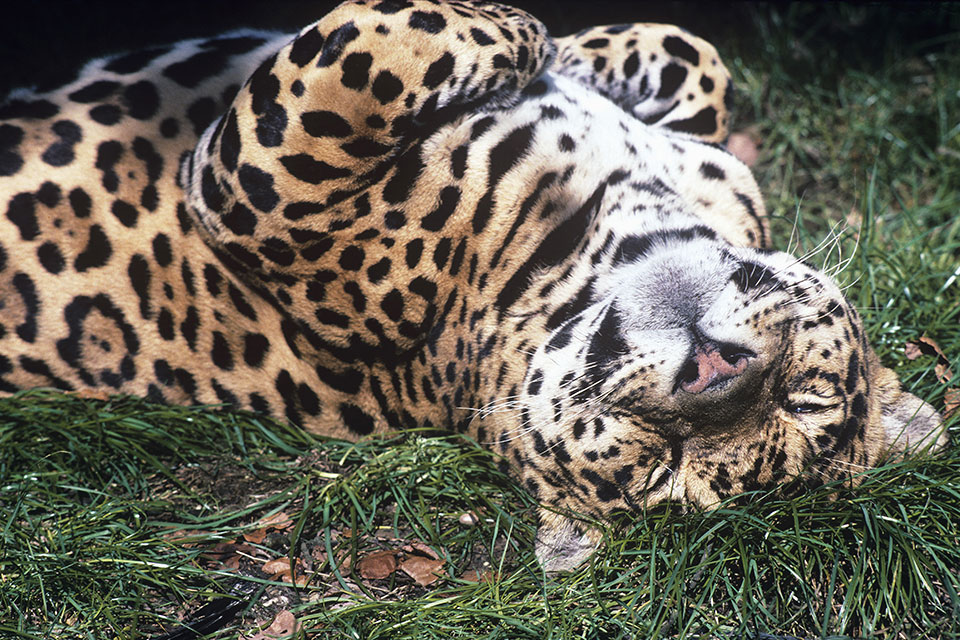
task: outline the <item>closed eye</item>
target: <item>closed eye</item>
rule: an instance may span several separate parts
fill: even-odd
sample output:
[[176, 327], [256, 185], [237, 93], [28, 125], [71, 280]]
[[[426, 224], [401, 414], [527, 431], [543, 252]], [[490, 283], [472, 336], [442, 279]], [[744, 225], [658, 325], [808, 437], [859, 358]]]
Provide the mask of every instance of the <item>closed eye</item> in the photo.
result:
[[839, 407], [842, 403], [840, 398], [836, 396], [827, 397], [809, 393], [796, 393], [789, 396], [784, 404], [784, 409], [790, 413], [795, 414], [804, 414], [825, 412]]

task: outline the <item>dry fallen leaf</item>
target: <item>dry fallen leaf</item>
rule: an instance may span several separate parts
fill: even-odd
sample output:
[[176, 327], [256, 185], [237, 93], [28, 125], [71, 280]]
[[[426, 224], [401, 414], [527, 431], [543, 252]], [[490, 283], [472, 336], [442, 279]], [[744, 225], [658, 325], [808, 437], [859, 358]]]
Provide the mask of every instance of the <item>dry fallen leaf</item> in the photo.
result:
[[730, 134], [727, 143], [727, 150], [747, 166], [751, 167], [757, 162], [759, 155], [758, 145], [754, 138], [754, 136], [747, 132], [736, 132]]
[[273, 640], [278, 638], [292, 635], [299, 630], [299, 626], [294, 615], [290, 612], [285, 610], [277, 614], [270, 626], [254, 635], [249, 637], [245, 636], [239, 636], [243, 640]]
[[935, 372], [939, 381], [944, 384], [948, 383], [953, 377], [953, 373], [950, 368], [950, 363], [938, 344], [932, 339], [924, 335], [914, 341], [907, 342], [905, 346], [905, 355], [910, 360], [914, 360], [923, 355], [935, 356], [937, 360], [935, 367]]
[[948, 417], [960, 408], [960, 388], [954, 387], [946, 390], [944, 396], [944, 407], [945, 417]]
[[402, 560], [400, 564], [400, 569], [412, 578], [421, 586], [427, 586], [439, 579], [438, 573], [443, 567], [445, 563], [443, 559], [437, 559], [416, 555], [409, 555]]
[[357, 564], [360, 575], [366, 579], [384, 579], [390, 576], [396, 569], [398, 564], [396, 556], [397, 552], [393, 550], [383, 550], [370, 553], [359, 560]]
[[477, 582], [492, 583], [496, 578], [496, 574], [489, 569], [484, 569], [478, 572], [476, 569], [471, 569], [464, 572], [460, 579], [470, 582]]

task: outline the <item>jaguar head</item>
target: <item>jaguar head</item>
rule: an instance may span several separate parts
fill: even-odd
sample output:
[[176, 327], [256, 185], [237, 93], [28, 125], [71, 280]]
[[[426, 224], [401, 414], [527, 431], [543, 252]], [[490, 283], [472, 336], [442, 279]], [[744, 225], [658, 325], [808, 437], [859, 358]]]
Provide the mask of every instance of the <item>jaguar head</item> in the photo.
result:
[[[706, 509], [727, 497], [751, 491], [770, 489], [799, 478], [804, 485], [851, 479], [892, 451], [945, 444], [940, 417], [930, 405], [902, 389], [894, 373], [883, 367], [867, 343], [859, 314], [829, 277], [786, 253], [733, 247], [705, 234], [665, 232], [622, 238], [618, 251], [630, 260], [614, 260], [614, 267], [594, 284], [589, 306], [554, 330], [533, 355], [523, 388], [522, 475], [543, 503], [604, 519], [621, 511], [634, 512], [668, 499]], [[577, 566], [595, 548], [598, 534], [553, 511], [543, 510], [537, 556], [549, 571]]]

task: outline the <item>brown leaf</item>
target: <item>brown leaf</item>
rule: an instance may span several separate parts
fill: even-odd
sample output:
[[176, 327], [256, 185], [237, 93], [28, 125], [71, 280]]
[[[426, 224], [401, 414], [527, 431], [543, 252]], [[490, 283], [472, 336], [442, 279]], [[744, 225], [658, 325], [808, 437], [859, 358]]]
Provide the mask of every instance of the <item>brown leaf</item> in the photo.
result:
[[418, 555], [408, 555], [400, 562], [400, 569], [416, 581], [420, 586], [427, 586], [439, 579], [438, 573], [446, 563], [443, 559], [436, 558], [430, 558]]
[[290, 572], [290, 563], [289, 558], [283, 557], [282, 558], [278, 558], [267, 561], [261, 566], [261, 570], [266, 574], [276, 576], [274, 575]]
[[436, 559], [440, 558], [440, 554], [424, 543], [415, 541], [401, 547], [405, 552], [425, 556], [431, 559]]
[[243, 534], [243, 538], [247, 541], [255, 544], [259, 544], [263, 542], [266, 537], [268, 532], [267, 528], [261, 528], [256, 530], [247, 532]]
[[294, 615], [290, 612], [285, 610], [278, 613], [269, 627], [251, 637], [239, 636], [244, 640], [272, 640], [283, 637], [290, 636], [299, 630], [299, 626]]
[[263, 527], [269, 529], [274, 529], [280, 531], [292, 528], [296, 522], [285, 512], [279, 512], [258, 521], [258, 524]]
[[390, 576], [397, 568], [396, 550], [382, 550], [373, 552], [360, 559], [357, 564], [360, 575], [366, 579], [384, 579]]
[[727, 143], [727, 150], [747, 166], [752, 167], [757, 161], [759, 156], [758, 143], [754, 140], [754, 136], [747, 132], [736, 132], [730, 134]]
[[460, 579], [470, 582], [478, 582], [491, 583], [496, 579], [497, 575], [489, 569], [484, 569], [478, 572], [476, 569], [471, 569], [464, 572]]
[[938, 344], [932, 339], [924, 335], [915, 341], [910, 341], [905, 344], [905, 354], [908, 359], [914, 360], [918, 358], [922, 355], [934, 356], [938, 359], [935, 365], [935, 372], [939, 381], [944, 384], [948, 383], [953, 377], [953, 373], [950, 368], [950, 363]]
[[946, 389], [944, 396], [944, 402], [945, 418], [949, 417], [960, 408], [960, 388], [956, 387]]

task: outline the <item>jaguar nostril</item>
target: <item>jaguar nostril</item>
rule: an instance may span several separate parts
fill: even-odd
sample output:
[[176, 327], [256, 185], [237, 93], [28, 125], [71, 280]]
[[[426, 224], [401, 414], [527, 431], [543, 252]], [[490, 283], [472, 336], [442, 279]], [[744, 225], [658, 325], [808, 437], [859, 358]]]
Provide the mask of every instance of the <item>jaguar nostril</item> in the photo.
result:
[[675, 385], [675, 389], [683, 384], [695, 382], [699, 376], [699, 367], [696, 360], [691, 357], [685, 363], [678, 373], [677, 377], [677, 381]]
[[719, 343], [712, 341], [704, 341], [695, 345], [690, 355], [677, 374], [674, 386], [674, 392], [681, 390], [693, 394], [701, 393], [739, 376], [746, 371], [750, 359], [757, 355], [753, 351], [744, 347], [728, 343]]
[[756, 356], [756, 353], [751, 350], [741, 346], [728, 343], [720, 343], [718, 351], [723, 360], [735, 367], [739, 365], [742, 361]]

